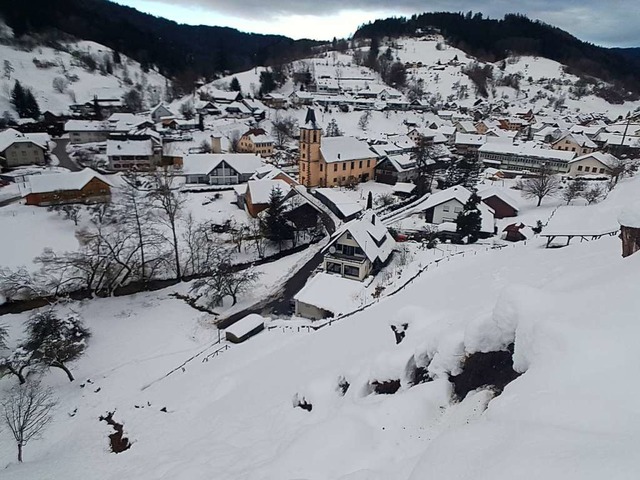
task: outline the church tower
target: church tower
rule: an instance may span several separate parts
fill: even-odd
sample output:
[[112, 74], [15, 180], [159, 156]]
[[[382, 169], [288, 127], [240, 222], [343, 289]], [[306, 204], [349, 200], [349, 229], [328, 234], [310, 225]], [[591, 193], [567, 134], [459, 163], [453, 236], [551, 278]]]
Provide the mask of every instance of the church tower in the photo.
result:
[[323, 165], [320, 150], [322, 130], [317, 124], [314, 110], [309, 108], [306, 115], [305, 124], [300, 129], [299, 152], [299, 180], [302, 185], [309, 187], [324, 186], [324, 172], [322, 172]]

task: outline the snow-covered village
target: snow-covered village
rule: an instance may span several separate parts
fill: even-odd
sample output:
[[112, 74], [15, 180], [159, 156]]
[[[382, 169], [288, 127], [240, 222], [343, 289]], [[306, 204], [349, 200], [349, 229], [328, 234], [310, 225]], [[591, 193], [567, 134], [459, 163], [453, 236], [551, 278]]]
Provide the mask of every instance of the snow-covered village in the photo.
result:
[[[0, 478], [4, 480], [93, 479], [250, 480], [595, 479], [640, 477], [640, 411], [632, 378], [639, 363], [640, 187], [640, 58], [637, 49], [614, 49], [521, 15], [424, 14], [355, 24], [350, 35], [322, 40], [295, 40], [253, 32], [251, 19], [239, 30], [187, 25], [104, 0], [37, 1], [38, 15], [26, 4], [0, 7], [0, 301]], [[211, 58], [201, 52], [222, 37]], [[130, 44], [143, 38], [146, 48]]]

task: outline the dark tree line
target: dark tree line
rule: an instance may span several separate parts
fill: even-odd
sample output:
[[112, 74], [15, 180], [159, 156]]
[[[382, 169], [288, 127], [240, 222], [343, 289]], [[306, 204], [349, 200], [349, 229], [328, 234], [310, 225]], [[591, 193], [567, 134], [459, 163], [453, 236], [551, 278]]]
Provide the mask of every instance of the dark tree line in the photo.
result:
[[257, 65], [270, 65], [308, 56], [311, 51], [319, 42], [307, 40], [295, 41], [287, 37], [276, 35], [249, 34], [231, 28], [183, 25], [104, 0], [31, 0], [27, 2], [0, 2], [0, 13], [18, 37], [24, 34], [40, 33], [55, 30], [83, 39], [95, 41], [135, 59], [146, 69], [155, 66], [166, 76], [176, 78], [193, 72], [197, 76], [212, 78], [216, 73], [226, 71], [242, 71]]
[[436, 30], [441, 32], [452, 45], [484, 61], [496, 61], [506, 58], [509, 54], [542, 56], [567, 65], [574, 73], [591, 75], [605, 80], [618, 83], [636, 94], [640, 93], [640, 60], [637, 56], [623, 54], [619, 51], [596, 46], [578, 39], [560, 29], [536, 20], [530, 20], [525, 15], [510, 14], [501, 19], [484, 18], [481, 13], [471, 14], [438, 12], [415, 15], [409, 18], [403, 17], [383, 19], [364, 25], [355, 33], [354, 38], [371, 38], [396, 37], [406, 35], [414, 35], [418, 29], [427, 32]]

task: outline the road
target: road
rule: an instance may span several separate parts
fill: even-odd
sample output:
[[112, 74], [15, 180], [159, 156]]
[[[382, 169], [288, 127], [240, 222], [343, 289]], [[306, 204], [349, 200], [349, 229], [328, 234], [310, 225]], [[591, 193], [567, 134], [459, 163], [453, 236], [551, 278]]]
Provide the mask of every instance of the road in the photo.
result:
[[219, 321], [217, 325], [221, 328], [225, 328], [240, 320], [249, 314], [256, 313], [267, 316], [269, 315], [282, 316], [290, 315], [294, 313], [293, 302], [293, 297], [305, 284], [315, 269], [321, 265], [324, 257], [323, 251], [317, 253], [308, 261], [293, 275], [286, 281], [281, 289], [276, 293], [256, 304]]
[[57, 144], [56, 145], [52, 152], [58, 158], [59, 162], [59, 166], [69, 169], [71, 171], [80, 171], [81, 169], [69, 156], [66, 151], [66, 147], [69, 142], [69, 140], [65, 138], [58, 138], [53, 141]]

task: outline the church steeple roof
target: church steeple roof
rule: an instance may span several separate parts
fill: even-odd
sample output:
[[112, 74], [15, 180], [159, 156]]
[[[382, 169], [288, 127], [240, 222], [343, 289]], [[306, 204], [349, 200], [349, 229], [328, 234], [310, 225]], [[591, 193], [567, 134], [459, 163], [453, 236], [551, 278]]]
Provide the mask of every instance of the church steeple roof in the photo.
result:
[[313, 108], [308, 108], [305, 120], [305, 127], [310, 124], [310, 128], [314, 129], [318, 129], [317, 123], [316, 120], [315, 112]]

